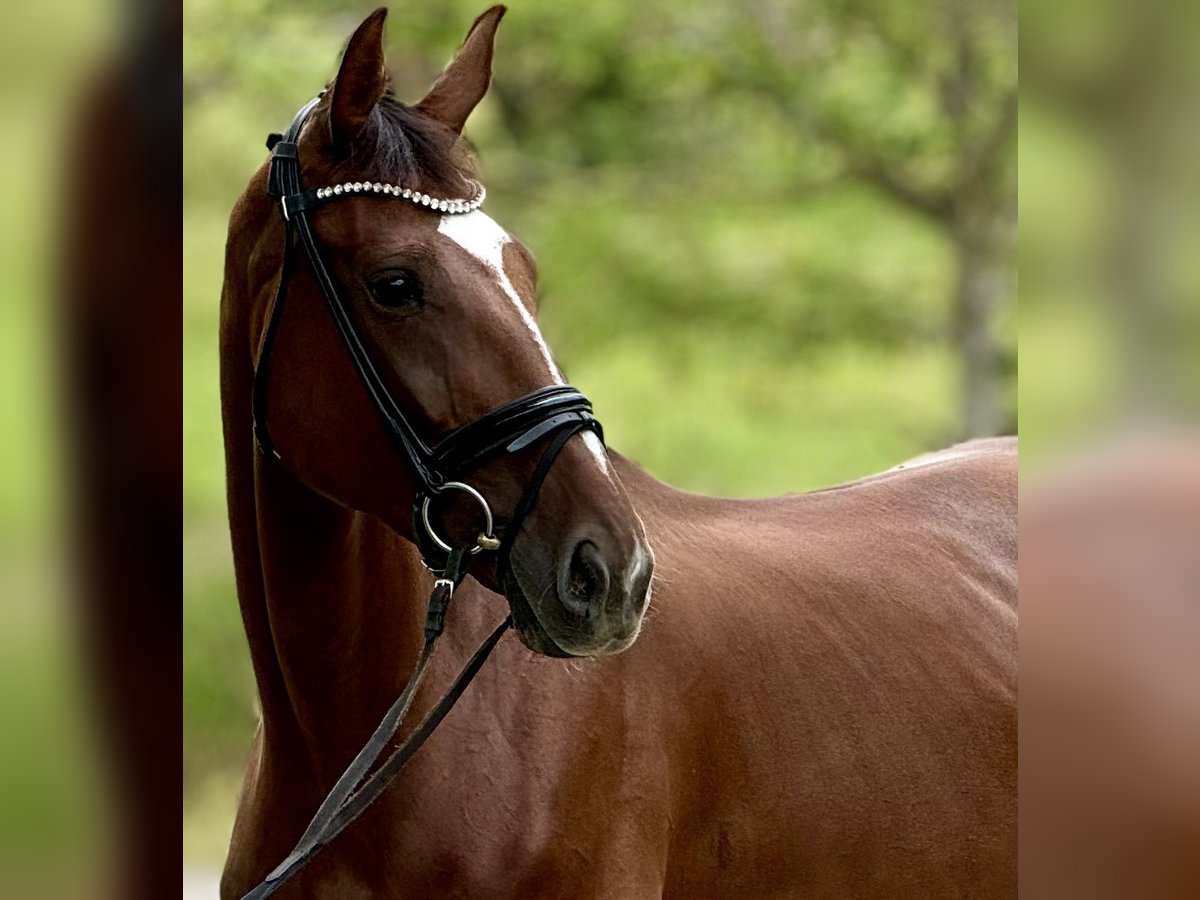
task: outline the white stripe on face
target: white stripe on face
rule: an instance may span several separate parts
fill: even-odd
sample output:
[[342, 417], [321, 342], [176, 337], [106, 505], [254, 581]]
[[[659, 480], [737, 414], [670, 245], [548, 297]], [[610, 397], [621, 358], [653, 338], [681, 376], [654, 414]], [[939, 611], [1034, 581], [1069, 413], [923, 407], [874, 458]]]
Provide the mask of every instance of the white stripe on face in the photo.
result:
[[[521, 300], [506, 273], [503, 264], [503, 248], [511, 239], [505, 230], [479, 209], [465, 214], [441, 215], [438, 230], [483, 263], [494, 275], [500, 288], [515, 306], [523, 322], [533, 337], [546, 362], [553, 384], [565, 384], [535, 320]], [[583, 434], [584, 443], [607, 476], [611, 477], [608, 459], [602, 443], [594, 433], [588, 431]]]
[[585, 445], [595, 458], [603, 471], [607, 475], [611, 478], [611, 473], [609, 469], [609, 464], [604, 446], [598, 436], [592, 431], [584, 431], [582, 437]]
[[499, 286], [516, 308], [523, 322], [532, 335], [546, 362], [553, 383], [561, 385], [565, 383], [553, 360], [549, 349], [534, 319], [520, 299], [503, 267], [503, 248], [510, 240], [509, 235], [493, 220], [479, 209], [465, 214], [449, 214], [441, 216], [438, 231], [452, 240], [489, 268], [496, 278]]

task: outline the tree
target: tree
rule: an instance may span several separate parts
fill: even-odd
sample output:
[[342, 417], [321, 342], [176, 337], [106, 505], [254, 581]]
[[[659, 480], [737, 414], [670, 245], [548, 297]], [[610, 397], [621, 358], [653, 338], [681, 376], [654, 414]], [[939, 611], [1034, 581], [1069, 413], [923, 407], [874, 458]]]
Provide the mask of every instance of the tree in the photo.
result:
[[1016, 4], [1007, 0], [924, 0], [918, 3], [892, 3], [887, 0], [830, 0], [824, 3], [800, 4], [777, 0], [748, 0], [721, 22], [714, 42], [726, 47], [722, 69], [728, 87], [749, 89], [767, 99], [781, 117], [809, 138], [836, 152], [845, 175], [868, 182], [906, 208], [936, 224], [950, 240], [957, 262], [953, 331], [963, 371], [962, 427], [966, 436], [995, 434], [1009, 423], [1002, 400], [1003, 354], [993, 327], [997, 309], [1011, 293], [1016, 224], [1016, 137], [1017, 113]]

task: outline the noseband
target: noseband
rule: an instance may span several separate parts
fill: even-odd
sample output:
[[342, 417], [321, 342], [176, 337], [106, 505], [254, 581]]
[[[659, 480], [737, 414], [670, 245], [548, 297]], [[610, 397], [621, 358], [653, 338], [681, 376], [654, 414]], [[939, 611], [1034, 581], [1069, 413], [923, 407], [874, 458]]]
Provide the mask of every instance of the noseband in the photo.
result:
[[[297, 143], [305, 122], [324, 95], [312, 99], [296, 115], [285, 133], [267, 138], [271, 156], [267, 190], [279, 202], [287, 233], [279, 283], [259, 349], [252, 394], [254, 434], [263, 453], [281, 458], [269, 435], [266, 414], [268, 366], [299, 241], [364, 387], [417, 483], [412, 519], [415, 539], [425, 566], [438, 575], [427, 609], [424, 646], [408, 682], [373, 734], [329, 792], [291, 853], [242, 900], [260, 900], [282, 887], [379, 796], [455, 704], [513, 620], [510, 615], [486, 639], [451, 686], [407, 740], [376, 765], [402, 723], [429, 664], [455, 589], [465, 576], [469, 558], [483, 552], [497, 552], [496, 579], [503, 585], [512, 546], [558, 454], [572, 435], [589, 429], [603, 439], [602, 429], [587, 398], [569, 385], [546, 386], [509, 402], [456, 429], [431, 445], [421, 438], [386, 387], [321, 256], [308, 216], [311, 209], [341, 198], [368, 195], [404, 199], [445, 215], [468, 213], [478, 208], [485, 196], [481, 185], [471, 200], [439, 200], [409, 187], [357, 182], [305, 191], [301, 177]], [[493, 513], [485, 497], [462, 478], [502, 455], [516, 453], [544, 439], [549, 440], [499, 538], [493, 532]], [[454, 546], [435, 531], [430, 516], [432, 504], [451, 493], [463, 493], [480, 505], [483, 528], [471, 545]]]

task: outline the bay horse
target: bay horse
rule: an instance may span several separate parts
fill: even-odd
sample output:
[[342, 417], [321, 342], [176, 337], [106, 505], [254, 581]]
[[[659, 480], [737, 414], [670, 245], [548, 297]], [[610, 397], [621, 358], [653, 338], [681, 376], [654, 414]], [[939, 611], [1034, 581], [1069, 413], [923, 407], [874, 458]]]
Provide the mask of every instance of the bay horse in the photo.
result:
[[[996, 898], [1016, 895], [1016, 442], [1007, 438], [967, 444], [854, 483], [802, 495], [744, 502], [693, 495], [662, 484], [606, 446], [575, 398], [576, 424], [482, 463], [469, 477], [511, 546], [504, 572], [494, 553], [458, 556], [467, 570], [415, 709], [427, 706], [510, 607], [516, 623], [443, 725], [389, 791], [279, 893], [291, 897], [683, 897]], [[301, 117], [290, 153], [316, 193], [306, 218], [376, 380], [365, 377], [310, 257], [284, 265], [290, 242], [267, 164], [255, 174], [231, 214], [221, 309], [221, 379], [229, 512], [239, 598], [261, 709], [222, 881], [222, 897], [241, 897], [289, 853], [323, 798], [393, 701], [418, 658], [433, 575], [423, 567], [420, 460], [397, 436], [372, 392], [387, 392], [414, 435], [443, 436], [520, 398], [570, 393], [535, 323], [536, 271], [530, 252], [484, 213], [458, 135], [490, 83], [494, 38], [503, 6], [480, 15], [453, 60], [418, 104], [394, 99], [383, 53], [384, 9], [371, 14], [352, 35], [334, 80]], [[475, 501], [463, 494], [439, 515], [437, 533], [461, 535], [476, 527]], [[518, 528], [514, 511], [536, 476], [542, 488]], [[270, 433], [268, 453], [255, 438], [256, 413]]]

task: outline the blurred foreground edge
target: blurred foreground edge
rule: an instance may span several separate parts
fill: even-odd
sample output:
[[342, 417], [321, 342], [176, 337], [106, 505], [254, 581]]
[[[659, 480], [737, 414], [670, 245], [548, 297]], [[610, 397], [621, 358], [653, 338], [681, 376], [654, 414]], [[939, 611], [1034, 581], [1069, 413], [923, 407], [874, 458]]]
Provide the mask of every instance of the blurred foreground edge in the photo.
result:
[[179, 689], [181, 659], [180, 548], [182, 449], [181, 396], [181, 8], [175, 4], [132, 4], [122, 53], [92, 75], [76, 102], [64, 163], [70, 181], [60, 200], [64, 259], [59, 327], [63, 357], [63, 420], [78, 584], [76, 589], [85, 668], [91, 690], [92, 726], [98, 729], [115, 828], [111, 836], [116, 856], [102, 897], [161, 897], [178, 887], [180, 850], [175, 823], [180, 822], [181, 703]]
[[1043, 898], [1200, 898], [1200, 438], [1194, 435], [1127, 438], [1107, 448], [1076, 455], [1022, 486], [1020, 542], [1021, 611], [1020, 640], [1020, 896]]

